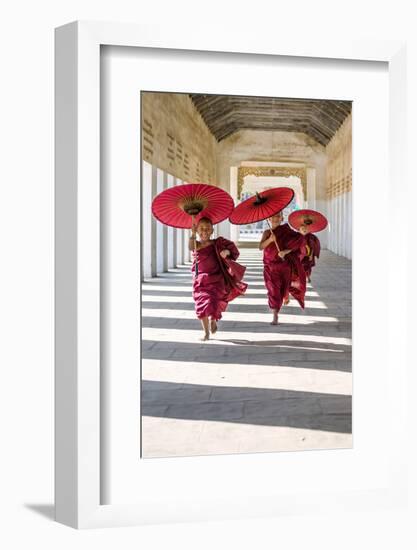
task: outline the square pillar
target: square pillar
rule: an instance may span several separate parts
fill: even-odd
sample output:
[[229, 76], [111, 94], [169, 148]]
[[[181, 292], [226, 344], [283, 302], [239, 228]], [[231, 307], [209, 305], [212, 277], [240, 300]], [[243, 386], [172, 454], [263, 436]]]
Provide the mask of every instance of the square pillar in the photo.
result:
[[152, 217], [151, 213], [152, 191], [152, 165], [145, 161], [142, 162], [142, 184], [141, 191], [142, 211], [141, 236], [142, 258], [142, 278], [150, 278], [152, 275]]
[[[163, 228], [163, 272], [167, 272], [168, 270], [168, 227], [164, 223]], [[164, 190], [168, 188], [168, 176], [166, 172], [164, 170], [163, 175], [163, 188]]]
[[[175, 230], [176, 236], [176, 252], [175, 265], [184, 264], [184, 242], [183, 233], [187, 231], [183, 229], [177, 229]], [[175, 184], [178, 185], [182, 185], [183, 183], [182, 179], [176, 178]]]
[[[165, 271], [164, 264], [164, 255], [166, 235], [166, 226], [157, 220], [156, 227], [156, 269], [157, 273], [161, 273]], [[161, 193], [164, 189], [164, 173], [161, 169], [157, 169], [156, 180], [157, 178], [157, 194]]]
[[[151, 276], [156, 278], [157, 274], [157, 221], [152, 214], [151, 209], [145, 214], [151, 217]], [[151, 184], [152, 200], [157, 194], [157, 168], [154, 166], [152, 166], [151, 180]]]
[[305, 196], [304, 198], [307, 208], [315, 210], [316, 208], [316, 170], [313, 168], [306, 168], [307, 190], [307, 201]]
[[[239, 201], [238, 196], [238, 167], [232, 166], [230, 169], [230, 193], [236, 205], [237, 205]], [[229, 224], [230, 232], [230, 238], [233, 242], [237, 243], [239, 238], [239, 226], [234, 225], [227, 222]]]
[[[176, 230], [172, 227], [168, 226], [167, 229], [167, 265], [168, 269], [175, 267], [176, 247]], [[174, 178], [171, 174], [167, 174], [167, 187], [169, 188], [173, 187], [175, 183]]]

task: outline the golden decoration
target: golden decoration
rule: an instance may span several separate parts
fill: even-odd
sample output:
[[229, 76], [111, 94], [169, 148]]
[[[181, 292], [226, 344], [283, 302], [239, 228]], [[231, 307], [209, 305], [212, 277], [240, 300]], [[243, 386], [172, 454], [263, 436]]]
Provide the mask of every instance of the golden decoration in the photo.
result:
[[244, 179], [247, 175], [252, 175], [257, 177], [261, 177], [265, 176], [270, 177], [287, 177], [294, 176], [300, 178], [302, 186], [305, 202], [307, 199], [307, 190], [306, 169], [301, 167], [273, 167], [275, 166], [251, 167], [244, 166], [242, 167], [238, 167], [238, 198], [240, 199], [243, 187]]

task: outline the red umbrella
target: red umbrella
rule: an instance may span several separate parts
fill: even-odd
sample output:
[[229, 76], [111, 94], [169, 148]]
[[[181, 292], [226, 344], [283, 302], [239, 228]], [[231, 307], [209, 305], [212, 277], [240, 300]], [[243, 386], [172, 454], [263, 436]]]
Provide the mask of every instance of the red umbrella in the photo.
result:
[[306, 209], [301, 210], [297, 210], [293, 212], [289, 215], [288, 221], [292, 227], [298, 230], [304, 225], [310, 233], [317, 232], [321, 231], [326, 228], [328, 223], [326, 217], [317, 211]]
[[234, 210], [229, 219], [232, 224], [239, 225], [243, 225], [257, 222], [268, 218], [276, 214], [285, 208], [290, 203], [294, 196], [294, 191], [286, 187], [281, 187], [265, 190], [260, 193], [256, 192], [256, 196], [253, 196], [240, 203]]
[[[203, 217], [209, 218], [213, 224], [219, 223], [228, 217], [232, 211], [234, 206], [233, 200], [227, 192], [215, 186], [201, 183], [189, 183], [168, 188], [155, 197], [152, 202], [152, 214], [161, 222], [172, 227], [189, 229]], [[198, 264], [196, 258], [195, 265], [195, 274], [198, 275]], [[194, 240], [194, 250], [196, 250], [196, 240]]]
[[189, 183], [171, 187], [163, 191], [153, 199], [152, 206], [152, 214], [161, 222], [172, 227], [189, 229], [203, 217], [207, 217], [215, 224], [221, 222], [229, 216], [234, 206], [233, 200], [227, 192], [216, 186], [200, 183]]
[[[268, 218], [280, 212], [290, 203], [294, 196], [294, 191], [286, 187], [282, 187], [265, 190], [260, 193], [256, 192], [256, 196], [248, 198], [236, 207], [229, 219], [231, 223], [238, 225], [254, 223]], [[277, 241], [275, 239], [275, 243], [278, 253], [280, 252]], [[272, 234], [272, 227], [268, 219], [268, 223]]]

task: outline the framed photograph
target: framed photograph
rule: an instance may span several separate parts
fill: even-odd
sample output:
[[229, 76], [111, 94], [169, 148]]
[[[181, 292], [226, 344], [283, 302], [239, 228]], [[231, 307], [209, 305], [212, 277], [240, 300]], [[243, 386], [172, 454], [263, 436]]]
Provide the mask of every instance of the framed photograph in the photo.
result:
[[[56, 30], [56, 520], [78, 528], [148, 523], [266, 516], [319, 510], [399, 506], [404, 502], [406, 485], [404, 441], [406, 370], [404, 306], [395, 291], [397, 277], [405, 277], [405, 261], [382, 269], [383, 254], [396, 244], [391, 233], [381, 241], [382, 219], [399, 226], [402, 195], [397, 182], [404, 170], [405, 132], [405, 45], [383, 41], [329, 44], [298, 41], [291, 44], [260, 36], [256, 47], [248, 47], [237, 31], [217, 40], [204, 33], [183, 38], [168, 30], [158, 34], [149, 27], [75, 22]], [[242, 220], [239, 224], [202, 218], [192, 230], [174, 226], [172, 210], [162, 224], [153, 200], [165, 192], [180, 192], [189, 184], [206, 184], [229, 195], [235, 205], [283, 187], [292, 193], [284, 208], [258, 221]], [[280, 291], [279, 305], [268, 278], [268, 253], [277, 255], [271, 233], [284, 226], [303, 243], [303, 257], [313, 257], [302, 228], [317, 219], [295, 223], [304, 214], [325, 216], [326, 225], [316, 230], [322, 248], [305, 275], [302, 299], [299, 280], [288, 267], [288, 292]], [[228, 303], [220, 276], [209, 288], [217, 308], [207, 310], [207, 280], [216, 276], [210, 263], [218, 243], [244, 267], [245, 290]]]

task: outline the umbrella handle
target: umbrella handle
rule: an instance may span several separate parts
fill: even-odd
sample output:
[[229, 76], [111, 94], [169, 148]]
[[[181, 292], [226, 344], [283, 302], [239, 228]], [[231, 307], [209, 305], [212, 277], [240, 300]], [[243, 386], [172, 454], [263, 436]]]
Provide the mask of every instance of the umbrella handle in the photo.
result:
[[[197, 256], [196, 251], [197, 253], [197, 247], [196, 238], [194, 238], [194, 243], [195, 261], [195, 275], [198, 276], [198, 263]], [[195, 217], [196, 216], [192, 215], [192, 223], [193, 227], [195, 223]]]
[[[272, 226], [268, 218], [267, 221], [267, 222], [269, 226], [271, 233], [272, 236], [273, 232]], [[280, 250], [277, 242], [274, 238], [274, 242], [276, 246], [278, 252], [279, 254]]]

